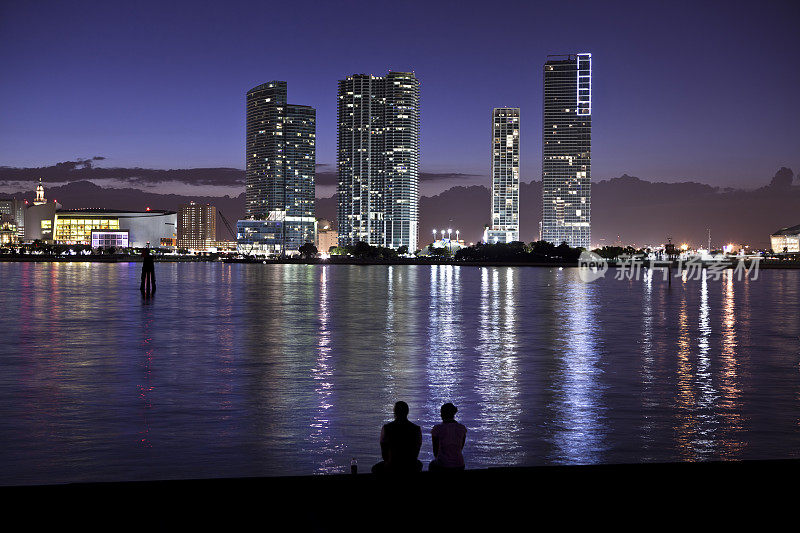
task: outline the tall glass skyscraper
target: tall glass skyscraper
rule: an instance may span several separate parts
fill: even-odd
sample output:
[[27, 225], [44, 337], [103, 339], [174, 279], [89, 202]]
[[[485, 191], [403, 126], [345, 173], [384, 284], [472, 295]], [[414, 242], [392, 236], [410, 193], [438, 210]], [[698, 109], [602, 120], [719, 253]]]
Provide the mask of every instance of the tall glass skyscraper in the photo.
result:
[[491, 204], [491, 223], [484, 236], [484, 241], [490, 243], [506, 243], [519, 241], [519, 190], [520, 168], [519, 138], [520, 130], [520, 108], [494, 108], [492, 115], [492, 127], [491, 150], [492, 163]]
[[564, 241], [571, 246], [589, 248], [591, 235], [591, 53], [581, 53], [567, 56], [550, 56], [544, 66], [543, 149], [542, 175], [543, 187], [542, 239], [558, 245]]
[[285, 81], [270, 81], [247, 91], [246, 144], [246, 219], [270, 221], [268, 230], [274, 234], [263, 251], [270, 253], [296, 252], [302, 244], [315, 242], [315, 152], [316, 113], [314, 108], [307, 106], [287, 104], [287, 87]]
[[401, 72], [390, 72], [384, 77], [356, 74], [339, 81], [338, 96], [338, 224], [340, 245], [351, 245], [361, 241], [373, 245], [396, 248], [407, 245], [410, 252], [417, 250], [419, 187], [419, 82], [413, 73]]

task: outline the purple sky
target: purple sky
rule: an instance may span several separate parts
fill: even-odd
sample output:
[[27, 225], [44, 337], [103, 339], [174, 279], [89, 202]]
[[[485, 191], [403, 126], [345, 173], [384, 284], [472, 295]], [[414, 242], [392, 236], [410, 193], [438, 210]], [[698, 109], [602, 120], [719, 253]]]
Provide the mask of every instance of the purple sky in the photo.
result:
[[540, 178], [541, 138], [541, 68], [547, 54], [587, 51], [593, 53], [593, 179], [598, 180], [627, 174], [668, 181], [695, 179], [718, 186], [761, 187], [781, 165], [800, 170], [800, 35], [798, 2], [434, 2], [369, 2], [3, 2], [0, 6], [0, 166], [42, 166], [81, 157], [104, 156], [101, 166], [137, 166], [150, 168], [243, 167], [244, 96], [247, 89], [270, 79], [287, 80], [290, 102], [314, 106], [318, 112], [318, 164], [335, 163], [336, 80], [355, 72], [383, 74], [389, 69], [415, 71], [421, 81], [422, 167], [426, 172], [488, 175], [489, 112], [496, 106], [521, 106], [523, 180]]

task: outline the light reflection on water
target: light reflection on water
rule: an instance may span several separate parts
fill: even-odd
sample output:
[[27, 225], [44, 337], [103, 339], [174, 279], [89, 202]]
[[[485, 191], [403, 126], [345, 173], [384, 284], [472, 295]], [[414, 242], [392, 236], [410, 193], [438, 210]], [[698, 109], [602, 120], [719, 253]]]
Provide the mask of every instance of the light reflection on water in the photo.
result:
[[492, 267], [480, 269], [480, 301], [478, 314], [477, 379], [473, 387], [478, 396], [475, 430], [484, 437], [475, 443], [478, 459], [485, 464], [521, 464], [523, 457], [523, 451], [519, 440], [521, 409], [518, 399], [519, 374], [518, 369], [518, 320], [517, 294], [513, 291], [516, 270]]
[[323, 473], [335, 471], [338, 466], [334, 460], [336, 447], [333, 442], [330, 432], [331, 421], [328, 412], [333, 406], [333, 367], [331, 359], [331, 337], [330, 326], [331, 314], [329, 298], [329, 279], [328, 274], [330, 267], [325, 265], [320, 270], [318, 302], [319, 306], [318, 316], [319, 324], [317, 336], [317, 351], [316, 364], [311, 370], [312, 376], [315, 381], [315, 393], [317, 397], [317, 406], [314, 413], [313, 421], [310, 425], [309, 447], [306, 453], [314, 453], [319, 456], [316, 472]]
[[469, 466], [518, 465], [797, 457], [800, 446], [800, 316], [797, 312], [800, 271], [762, 271], [757, 281], [737, 280], [729, 270], [718, 280], [674, 279], [670, 288], [659, 274], [637, 281], [608, 278], [584, 285], [572, 269], [428, 266], [157, 264], [158, 293], [145, 301], [138, 290], [137, 264], [0, 263], [3, 327], [0, 331], [0, 484], [344, 472], [354, 456], [363, 472], [379, 459], [378, 434], [396, 399], [410, 404], [412, 419], [424, 426], [423, 461], [431, 460], [429, 430], [439, 420], [439, 405], [452, 400], [469, 431], [465, 457]]
[[556, 325], [560, 324], [557, 345], [566, 348], [559, 351], [559, 370], [554, 380], [553, 387], [555, 394], [554, 419], [555, 433], [553, 462], [570, 464], [601, 462], [606, 432], [604, 428], [605, 409], [602, 398], [604, 386], [600, 383], [602, 341], [597, 336], [599, 321], [595, 315], [596, 305], [592, 297], [599, 285], [577, 283], [561, 271], [556, 280], [559, 297], [556, 309]]

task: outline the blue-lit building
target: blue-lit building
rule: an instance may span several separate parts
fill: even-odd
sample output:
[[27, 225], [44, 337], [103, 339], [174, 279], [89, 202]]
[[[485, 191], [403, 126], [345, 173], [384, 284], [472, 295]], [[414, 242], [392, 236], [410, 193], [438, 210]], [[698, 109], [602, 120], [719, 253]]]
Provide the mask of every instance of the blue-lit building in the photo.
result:
[[[254, 87], [246, 93], [246, 220], [241, 222], [260, 221], [264, 224], [241, 224], [242, 233], [237, 223], [237, 232], [246, 235], [259, 235], [258, 239], [267, 239], [260, 244], [272, 250], [272, 254], [294, 254], [305, 243], [315, 243], [315, 150], [316, 112], [312, 107], [287, 103], [287, 86], [285, 81], [271, 81]], [[243, 243], [245, 249], [250, 245], [248, 241]]]
[[239, 220], [236, 225], [237, 239], [237, 252], [245, 255], [260, 256], [272, 256], [281, 254], [284, 240], [284, 222], [277, 220]]

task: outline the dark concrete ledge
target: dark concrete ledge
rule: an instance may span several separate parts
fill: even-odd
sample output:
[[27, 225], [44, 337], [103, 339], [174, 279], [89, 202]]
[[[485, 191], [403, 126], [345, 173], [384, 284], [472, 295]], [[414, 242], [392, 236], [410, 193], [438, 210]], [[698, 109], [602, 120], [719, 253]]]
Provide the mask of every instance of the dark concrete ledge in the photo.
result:
[[595, 528], [603, 524], [661, 531], [666, 523], [693, 529], [706, 524], [718, 530], [727, 524], [738, 525], [744, 518], [759, 520], [759, 530], [771, 530], [770, 525], [784, 515], [794, 518], [800, 470], [799, 460], [756, 461], [493, 468], [446, 474], [424, 472], [406, 477], [377, 477], [373, 474], [148, 481], [8, 487], [0, 488], [0, 495], [10, 512], [31, 504], [40, 510], [32, 523], [77, 524], [122, 529], [129, 526], [139, 529], [159, 529], [163, 527], [248, 528], [300, 531], [354, 530], [425, 530], [437, 520], [450, 520], [490, 531], [508, 528], [537, 529], [549, 523], [548, 529], [571, 530], [576, 526]]

